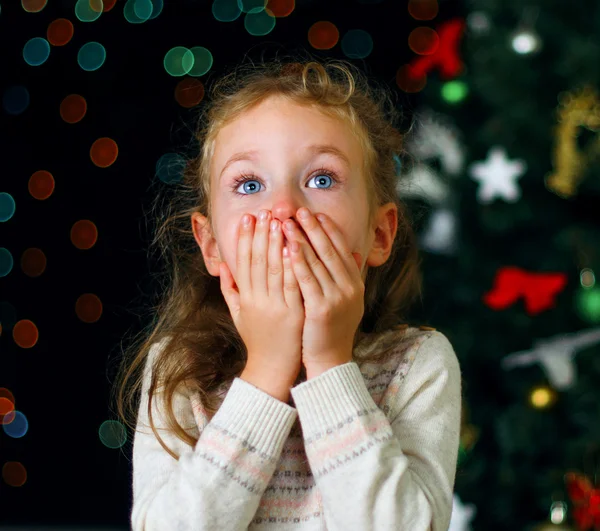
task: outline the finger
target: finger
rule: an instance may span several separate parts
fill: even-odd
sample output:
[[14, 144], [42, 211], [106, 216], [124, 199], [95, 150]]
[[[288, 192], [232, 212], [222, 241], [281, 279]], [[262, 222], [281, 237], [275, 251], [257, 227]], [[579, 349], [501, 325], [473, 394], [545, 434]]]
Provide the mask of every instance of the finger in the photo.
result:
[[283, 281], [284, 289], [284, 295], [288, 307], [292, 308], [293, 307], [303, 306], [303, 297], [301, 289], [293, 269], [293, 266], [291, 256], [291, 249], [289, 249], [290, 242], [288, 245], [288, 250], [289, 254], [283, 256], [283, 261], [284, 277]]
[[273, 219], [270, 223], [268, 258], [268, 278], [267, 282], [269, 298], [279, 299], [284, 303], [283, 282], [283, 236], [280, 224], [278, 220]]
[[[286, 235], [291, 242], [295, 241], [300, 244], [301, 251], [298, 258], [305, 261], [319, 287], [317, 294], [321, 296], [330, 294], [335, 287], [334, 282], [329, 272], [323, 263], [319, 259], [313, 250], [308, 239], [303, 236], [300, 229], [291, 219], [285, 222], [286, 231]], [[305, 283], [309, 282], [309, 278], [305, 275]], [[290, 221], [293, 228], [287, 228]], [[295, 253], [293, 253], [292, 260], [294, 264]], [[304, 293], [305, 297], [308, 293]]]
[[219, 279], [221, 282], [221, 291], [231, 314], [233, 316], [239, 311], [240, 301], [240, 296], [234, 287], [233, 274], [232, 276], [231, 272], [224, 261], [219, 264]]
[[[294, 241], [290, 244], [291, 248], [292, 262], [293, 270], [301, 290], [304, 300], [308, 299], [317, 302], [324, 298], [330, 291], [327, 287], [327, 283], [325, 283], [326, 292], [323, 288], [315, 273], [309, 265], [306, 259], [305, 251], [309, 250], [309, 246], [302, 246], [298, 241]], [[329, 275], [321, 262], [319, 273]], [[332, 283], [331, 279], [327, 282]]]
[[340, 286], [351, 283], [360, 277], [360, 270], [353, 265], [357, 262], [348, 248], [341, 233], [332, 221], [322, 214], [323, 222], [314, 216], [307, 209], [308, 217], [304, 219], [299, 217], [303, 228], [331, 276]]
[[254, 227], [253, 229], [254, 219], [250, 214], [250, 220], [248, 225], [244, 225], [243, 220], [244, 216], [241, 217], [238, 234], [238, 240], [236, 262], [236, 272], [238, 288], [240, 293], [250, 293], [252, 288], [250, 269], [251, 256]]
[[268, 295], [267, 278], [267, 261], [270, 214], [268, 210], [261, 210], [257, 220], [252, 247], [251, 270], [252, 293], [255, 296], [259, 294]]

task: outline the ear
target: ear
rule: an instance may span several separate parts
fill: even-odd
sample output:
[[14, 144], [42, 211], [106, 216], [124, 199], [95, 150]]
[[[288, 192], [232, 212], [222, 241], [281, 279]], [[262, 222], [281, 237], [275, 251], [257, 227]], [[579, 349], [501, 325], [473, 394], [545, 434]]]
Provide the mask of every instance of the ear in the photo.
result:
[[194, 237], [203, 255], [204, 261], [208, 271], [213, 276], [219, 276], [219, 265], [222, 261], [216, 240], [206, 217], [197, 212], [192, 214], [191, 221]]

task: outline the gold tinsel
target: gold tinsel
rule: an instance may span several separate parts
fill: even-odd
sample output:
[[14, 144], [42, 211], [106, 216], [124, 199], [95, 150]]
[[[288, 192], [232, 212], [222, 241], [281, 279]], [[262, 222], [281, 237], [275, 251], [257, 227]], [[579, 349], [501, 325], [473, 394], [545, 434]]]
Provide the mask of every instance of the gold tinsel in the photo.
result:
[[564, 93], [559, 96], [559, 107], [557, 111], [558, 123], [555, 129], [556, 136], [553, 157], [554, 172], [547, 175], [545, 179], [547, 188], [561, 197], [568, 198], [574, 195], [584, 175], [585, 170], [589, 164], [600, 152], [600, 136], [596, 137], [584, 150], [578, 149], [577, 138], [581, 126], [595, 132], [600, 132], [600, 98], [592, 86], [586, 86], [580, 89]]

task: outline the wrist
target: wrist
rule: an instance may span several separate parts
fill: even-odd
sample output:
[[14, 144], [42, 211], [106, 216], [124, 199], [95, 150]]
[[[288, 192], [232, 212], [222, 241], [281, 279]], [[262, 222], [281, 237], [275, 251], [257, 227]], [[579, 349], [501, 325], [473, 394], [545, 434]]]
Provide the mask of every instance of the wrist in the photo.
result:
[[287, 381], [269, 377], [268, 375], [265, 375], [259, 371], [254, 371], [247, 367], [242, 372], [239, 377], [241, 379], [273, 397], [283, 402], [288, 402], [290, 398], [290, 391], [292, 384], [288, 385]]
[[307, 380], [314, 378], [318, 376], [332, 368], [339, 366], [342, 363], [325, 363], [327, 364], [311, 365], [306, 366], [306, 370]]

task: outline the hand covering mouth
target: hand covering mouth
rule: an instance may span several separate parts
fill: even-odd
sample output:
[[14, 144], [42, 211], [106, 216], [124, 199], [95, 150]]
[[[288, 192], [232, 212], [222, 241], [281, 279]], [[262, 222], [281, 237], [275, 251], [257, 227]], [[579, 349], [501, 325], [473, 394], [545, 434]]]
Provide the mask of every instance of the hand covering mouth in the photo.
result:
[[[297, 240], [300, 245], [302, 240], [303, 239], [307, 244], [312, 246], [310, 240], [302, 228], [300, 228], [297, 224], [296, 229], [296, 233], [301, 235], [303, 237], [301, 238], [297, 238], [299, 237], [293, 238]], [[285, 233], [284, 234], [284, 240], [283, 245], [284, 247], [288, 247], [288, 241], [289, 241]]]

